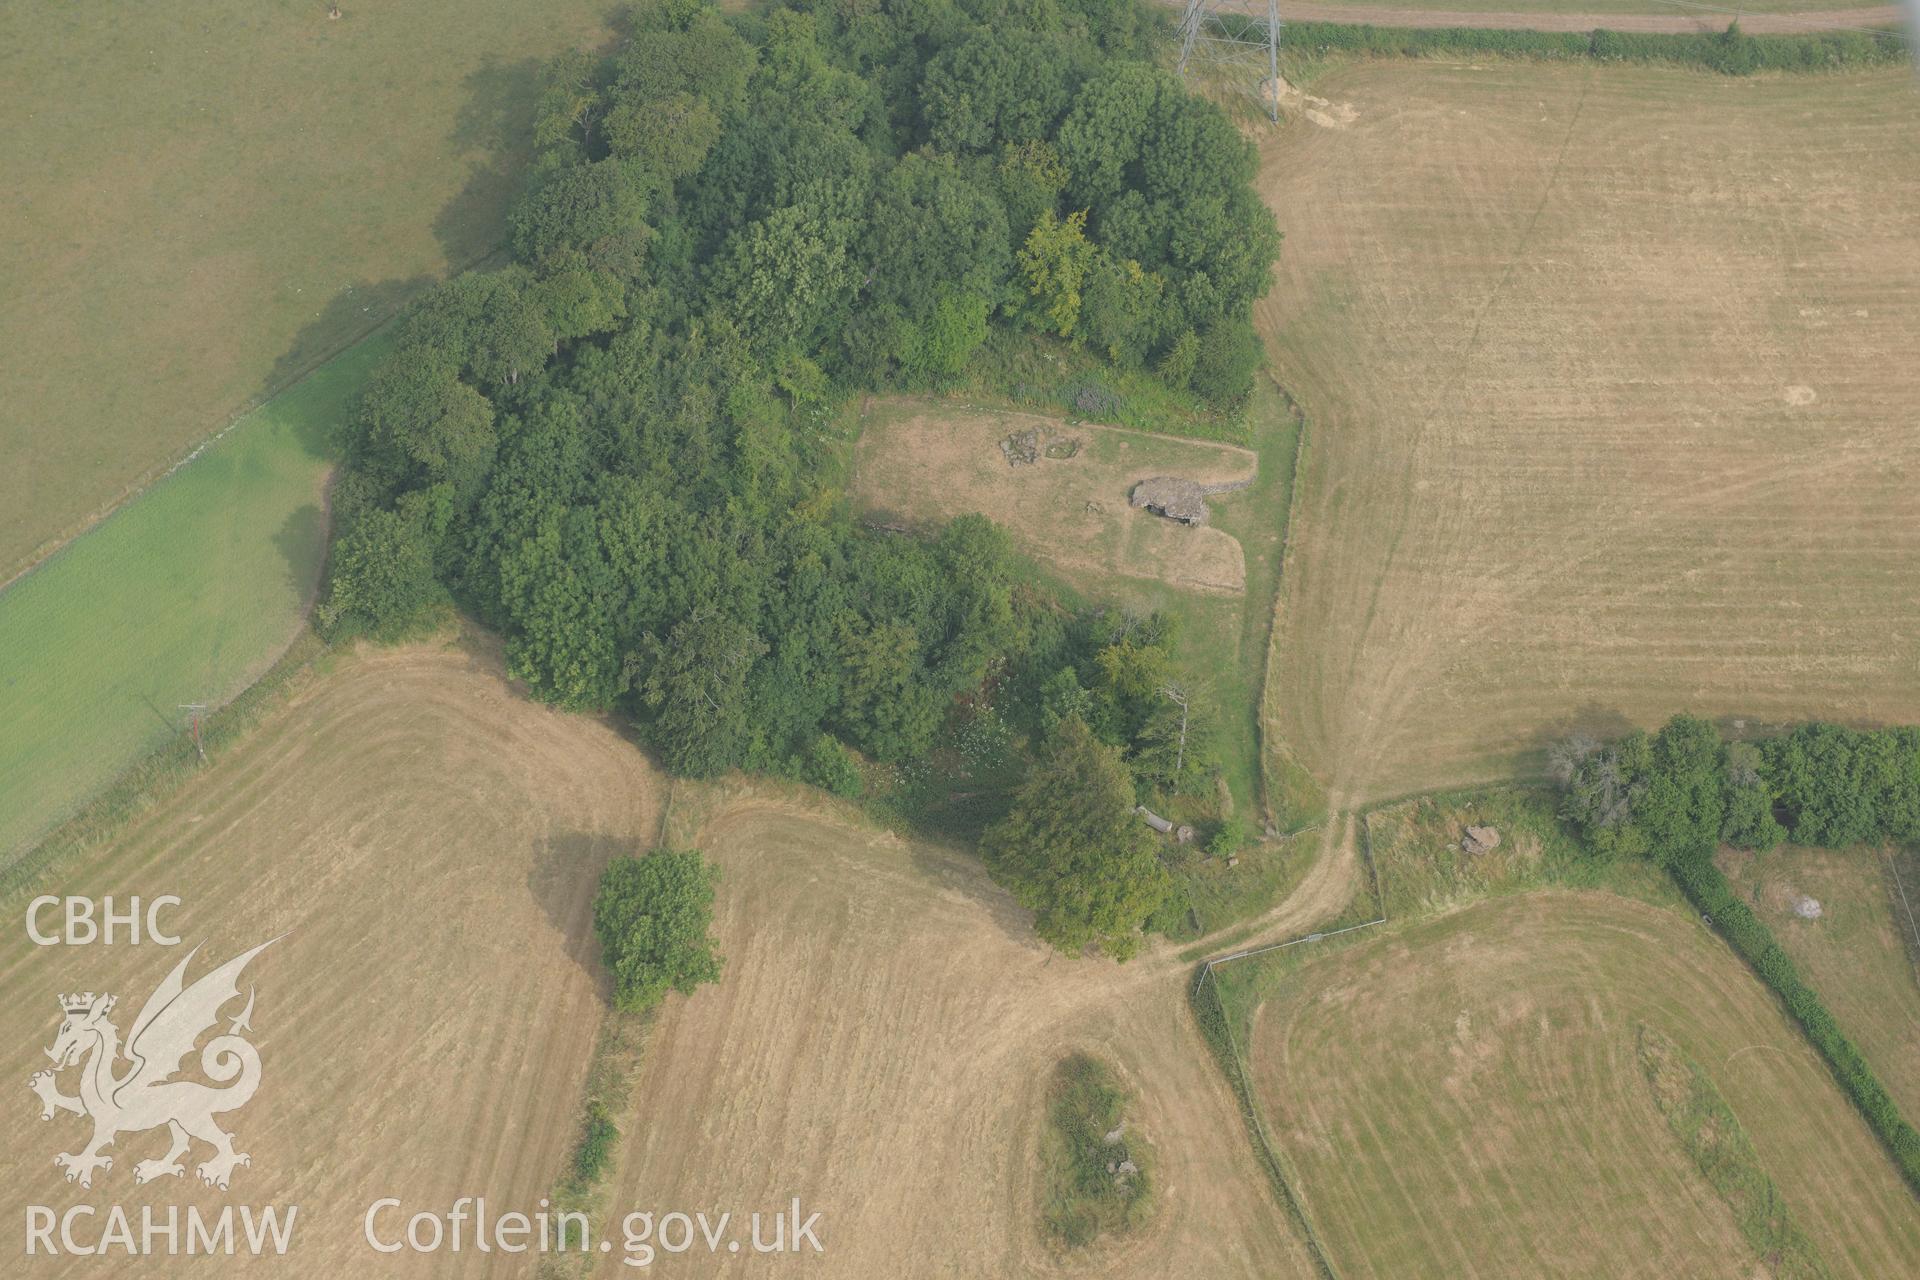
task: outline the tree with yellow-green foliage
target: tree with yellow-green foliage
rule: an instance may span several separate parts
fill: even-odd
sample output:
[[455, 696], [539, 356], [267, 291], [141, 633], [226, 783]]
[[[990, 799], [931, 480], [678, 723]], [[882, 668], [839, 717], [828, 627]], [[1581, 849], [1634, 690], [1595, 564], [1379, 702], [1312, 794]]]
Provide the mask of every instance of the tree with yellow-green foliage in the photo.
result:
[[1017, 260], [1029, 294], [1034, 298], [1030, 313], [1038, 326], [1065, 338], [1073, 335], [1079, 324], [1083, 287], [1095, 260], [1095, 246], [1085, 237], [1086, 210], [1070, 214], [1064, 221], [1048, 209], [1029, 234]]

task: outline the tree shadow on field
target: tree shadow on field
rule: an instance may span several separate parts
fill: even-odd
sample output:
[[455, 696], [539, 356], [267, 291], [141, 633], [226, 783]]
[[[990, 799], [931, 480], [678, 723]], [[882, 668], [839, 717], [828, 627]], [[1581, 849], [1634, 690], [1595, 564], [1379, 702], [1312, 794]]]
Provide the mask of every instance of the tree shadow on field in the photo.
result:
[[922, 836], [908, 841], [908, 851], [913, 866], [931, 886], [941, 891], [965, 896], [983, 908], [997, 929], [1018, 946], [1046, 950], [1034, 931], [1034, 913], [1017, 902], [1009, 892], [991, 880], [979, 855], [971, 850]]
[[479, 151], [495, 154], [529, 148], [533, 110], [540, 88], [541, 62], [530, 57], [510, 61], [491, 56], [464, 77], [465, 100], [456, 113], [448, 141], [453, 150], [460, 153]]
[[1540, 727], [1528, 740], [1528, 751], [1534, 760], [1543, 764], [1551, 747], [1577, 733], [1583, 733], [1605, 743], [1619, 738], [1641, 727], [1616, 708], [1603, 707], [1595, 703], [1589, 703], [1567, 715]]
[[581, 832], [554, 833], [536, 851], [526, 886], [550, 924], [564, 936], [567, 955], [602, 986], [605, 976], [599, 964], [599, 945], [592, 928], [592, 904], [601, 872], [614, 857], [634, 851], [632, 839]]
[[[280, 393], [344, 349], [385, 323], [435, 281], [429, 276], [421, 274], [374, 283], [362, 281], [345, 286], [303, 325], [284, 354], [275, 363], [257, 395], [262, 401]], [[323, 457], [335, 450], [328, 423], [297, 423], [304, 445]]]
[[292, 512], [272, 540], [286, 567], [288, 585], [302, 604], [303, 611], [311, 605], [319, 586], [327, 536], [327, 519], [319, 503], [308, 503]]
[[447, 145], [454, 154], [479, 157], [462, 189], [437, 215], [432, 226], [445, 258], [457, 271], [496, 251], [505, 241], [507, 211], [518, 192], [532, 152], [533, 113], [540, 87], [541, 63], [531, 57], [512, 61], [490, 59], [464, 77], [465, 100], [456, 115]]
[[[462, 84], [466, 95], [454, 115], [446, 146], [453, 155], [474, 157], [474, 166], [464, 186], [434, 217], [432, 227], [450, 271], [462, 271], [500, 248], [505, 238], [505, 213], [518, 190], [531, 152], [533, 109], [539, 90], [541, 64], [533, 57], [515, 60], [492, 59], [467, 74]], [[306, 321], [257, 392], [262, 400], [288, 387], [335, 354], [383, 324], [438, 280], [424, 272], [378, 282], [358, 281], [343, 288]]]

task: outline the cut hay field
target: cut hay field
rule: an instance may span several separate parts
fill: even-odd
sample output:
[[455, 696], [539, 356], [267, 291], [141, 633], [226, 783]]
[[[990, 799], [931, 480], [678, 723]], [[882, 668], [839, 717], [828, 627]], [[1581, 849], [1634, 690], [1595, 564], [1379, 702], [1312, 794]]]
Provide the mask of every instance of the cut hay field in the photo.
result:
[[[294, 1251], [270, 1267], [281, 1276], [400, 1275], [521, 1276], [527, 1259], [488, 1255], [376, 1257], [361, 1239], [361, 1216], [381, 1196], [440, 1211], [464, 1193], [531, 1210], [550, 1187], [576, 1134], [580, 1091], [604, 1005], [590, 925], [591, 893], [608, 857], [653, 842], [658, 831], [657, 777], [636, 749], [600, 721], [543, 709], [512, 690], [493, 655], [419, 646], [343, 657], [299, 683], [286, 705], [196, 780], [140, 817], [109, 845], [68, 860], [43, 886], [52, 893], [183, 898], [171, 919], [186, 946], [33, 947], [17, 900], [0, 941], [0, 1035], [11, 1096], [0, 1110], [0, 1215], [18, 1225], [25, 1205], [120, 1204], [137, 1217], [140, 1205], [299, 1205]], [[284, 933], [246, 972], [259, 994], [252, 1022], [264, 1068], [259, 1094], [226, 1123], [252, 1158], [225, 1195], [188, 1178], [134, 1186], [132, 1164], [164, 1151], [165, 1133], [122, 1137], [90, 1193], [63, 1182], [51, 1156], [79, 1145], [84, 1129], [71, 1115], [44, 1124], [25, 1084], [59, 1025], [58, 993], [104, 989], [118, 993], [123, 1034], [147, 994], [193, 943], [220, 959]], [[225, 1275], [259, 1270], [244, 1260], [198, 1257], [140, 1263], [140, 1275]], [[121, 1274], [118, 1260], [40, 1257], [8, 1266], [34, 1276]]]
[[[796, 1196], [822, 1216], [817, 1274], [839, 1277], [1068, 1275], [1286, 1278], [1311, 1275], [1241, 1135], [1234, 1099], [1208, 1057], [1183, 1000], [1185, 967], [1163, 952], [1123, 966], [1054, 956], [1032, 937], [1029, 915], [988, 882], [975, 858], [882, 835], [797, 800], [762, 793], [736, 796], [674, 838], [697, 844], [723, 868], [715, 928], [727, 964], [721, 982], [660, 1014], [639, 1075], [608, 1202], [618, 1205], [776, 1207]], [[1048, 1083], [1059, 1060], [1078, 1050], [1108, 1061], [1138, 1100], [1132, 1113], [1155, 1153], [1156, 1211], [1139, 1235], [1063, 1258], [1040, 1237], [1040, 1157]], [[678, 1259], [677, 1275], [751, 1275], [766, 1263], [697, 1253]], [[612, 1278], [622, 1269], [609, 1260], [595, 1274]]]
[[[1920, 953], [1920, 934], [1907, 912], [1920, 912], [1920, 901], [1912, 898], [1920, 886], [1909, 880], [1903, 902], [1883, 850], [1865, 847], [1834, 851], [1787, 846], [1762, 856], [1724, 850], [1720, 858], [1737, 894], [1747, 901], [1869, 1061], [1905, 1114], [1920, 1114], [1920, 977], [1913, 958]], [[1801, 919], [1792, 908], [1803, 895], [1821, 903], [1820, 917]], [[1907, 858], [1908, 876], [1914, 860]]]
[[[1206, 484], [1252, 481], [1258, 460], [1249, 449], [1022, 414], [911, 400], [878, 401], [865, 420], [856, 452], [854, 494], [864, 507], [896, 518], [931, 523], [969, 512], [987, 513], [1003, 524], [1023, 550], [1076, 579], [1118, 576], [1158, 581], [1184, 589], [1241, 594], [1246, 588], [1246, 560], [1238, 539], [1216, 527], [1185, 527], [1130, 506], [1127, 497], [1140, 480], [1168, 474]], [[1009, 435], [1030, 429], [1042, 430], [1059, 458], [1046, 453], [1030, 465], [1011, 467], [998, 444]], [[1211, 505], [1233, 501], [1229, 493], [1210, 500]]]
[[1496, 61], [1479, 67], [1428, 62], [1338, 66], [1312, 80], [1345, 128], [1294, 119], [1265, 142], [1262, 183], [1286, 236], [1275, 287], [1255, 315], [1283, 381], [1313, 423], [1279, 618], [1274, 703], [1279, 732], [1302, 762], [1351, 803], [1541, 769], [1543, 744], [1577, 724], [1609, 733], [1674, 714], [1903, 722], [1920, 716], [1920, 433], [1920, 359], [1920, 100], [1907, 73], [1738, 79], [1664, 70], [1555, 67]]
[[1750, 1279], [1771, 1273], [1663, 1121], [1635, 1049], [1641, 1025], [1670, 1037], [1718, 1088], [1796, 1224], [1836, 1278], [1906, 1275], [1920, 1268], [1920, 1214], [1884, 1152], [1761, 985], [1710, 932], [1685, 915], [1606, 894], [1547, 892], [1498, 900], [1429, 919], [1303, 964], [1257, 1013], [1249, 1055], [1260, 1103], [1334, 1269], [1341, 1277], [1478, 1278], [1584, 1275]]
[[330, 362], [241, 421], [204, 451], [0, 595], [0, 865], [25, 848], [143, 755], [179, 736], [187, 720], [181, 703], [221, 704], [259, 677], [297, 634], [318, 580], [325, 552], [326, 437], [389, 344], [380, 334]]
[[191, 6], [102, 6], [23, 0], [0, 9], [0, 174], [0, 445], [0, 583], [80, 529], [217, 429], [231, 414], [362, 333], [428, 280], [491, 251], [501, 239], [501, 217], [529, 153], [528, 125], [538, 62], [563, 48], [605, 39], [608, 0], [560, 0], [537, 11], [507, 0], [343, 3], [344, 17], [330, 22], [325, 0], [263, 5], [252, 0], [199, 0]]

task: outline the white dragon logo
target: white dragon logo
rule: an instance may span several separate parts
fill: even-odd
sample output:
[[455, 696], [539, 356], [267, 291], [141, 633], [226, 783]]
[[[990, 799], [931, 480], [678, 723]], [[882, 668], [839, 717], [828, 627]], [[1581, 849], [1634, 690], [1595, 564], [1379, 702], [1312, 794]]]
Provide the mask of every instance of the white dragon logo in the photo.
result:
[[[197, 1166], [198, 1177], [209, 1185], [227, 1190], [234, 1167], [252, 1162], [214, 1122], [213, 1116], [242, 1108], [255, 1094], [262, 1074], [258, 1051], [238, 1033], [250, 1028], [254, 996], [224, 1034], [210, 1040], [200, 1054], [201, 1070], [224, 1089], [186, 1080], [172, 1081], [201, 1034], [216, 1025], [220, 1008], [239, 995], [237, 979], [247, 964], [277, 938], [239, 955], [184, 988], [183, 976], [198, 947], [179, 963], [145, 1002], [127, 1038], [124, 1055], [130, 1066], [116, 1075], [116, 1066], [123, 1055], [118, 1030], [108, 1018], [117, 997], [89, 992], [59, 998], [65, 1017], [53, 1046], [46, 1051], [55, 1065], [30, 1077], [29, 1086], [43, 1103], [43, 1121], [62, 1110], [93, 1119], [93, 1138], [77, 1152], [56, 1154], [53, 1162], [66, 1170], [66, 1180], [90, 1188], [95, 1170], [112, 1170], [113, 1159], [101, 1153], [118, 1135], [168, 1126], [172, 1145], [162, 1160], [141, 1160], [134, 1169], [136, 1184], [185, 1173], [181, 1161], [194, 1137], [215, 1147], [214, 1156]], [[60, 1093], [55, 1074], [83, 1062], [77, 1098]]]

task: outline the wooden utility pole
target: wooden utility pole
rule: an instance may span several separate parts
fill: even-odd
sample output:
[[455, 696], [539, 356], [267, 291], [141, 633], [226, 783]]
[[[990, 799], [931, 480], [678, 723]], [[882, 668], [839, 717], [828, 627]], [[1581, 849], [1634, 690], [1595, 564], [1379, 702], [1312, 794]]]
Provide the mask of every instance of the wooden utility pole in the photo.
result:
[[203, 716], [207, 710], [207, 704], [180, 704], [180, 709], [188, 713], [192, 739], [202, 765], [207, 763], [207, 757], [203, 744], [201, 728]]

